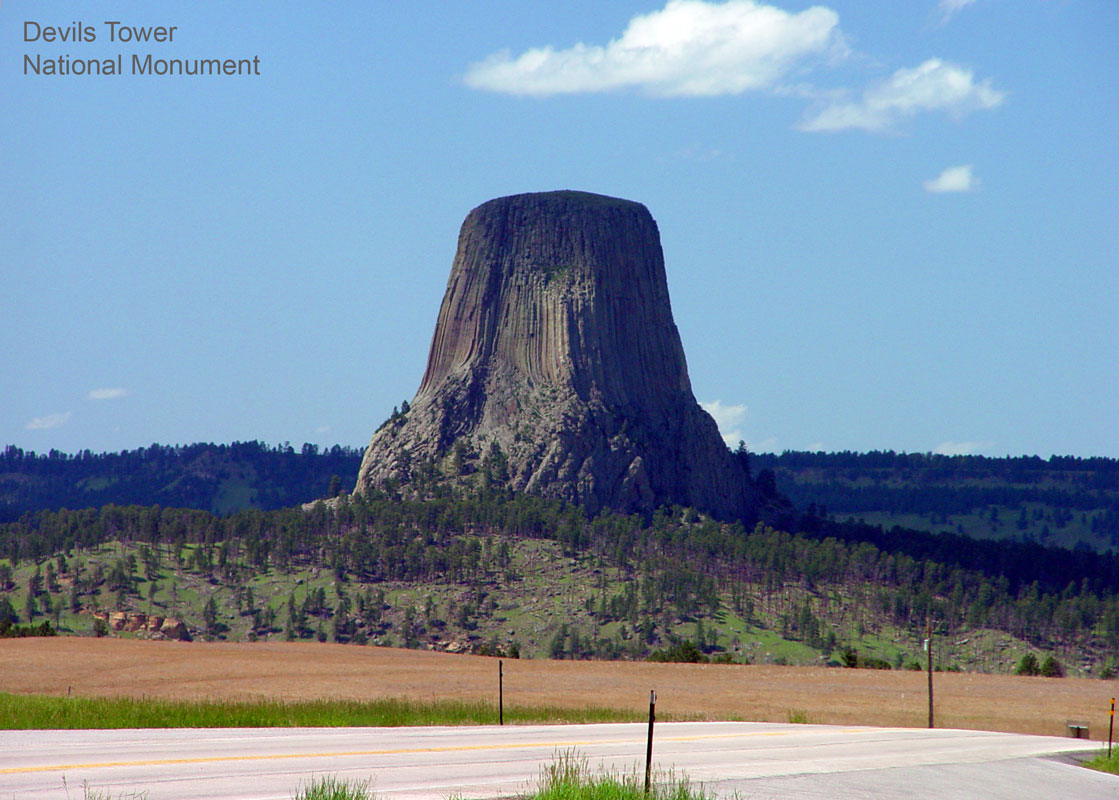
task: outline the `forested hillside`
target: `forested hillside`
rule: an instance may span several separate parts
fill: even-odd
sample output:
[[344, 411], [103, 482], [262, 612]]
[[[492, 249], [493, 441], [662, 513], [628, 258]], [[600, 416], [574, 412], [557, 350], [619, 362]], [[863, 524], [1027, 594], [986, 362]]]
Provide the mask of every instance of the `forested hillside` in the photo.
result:
[[288, 444], [272, 447], [255, 441], [218, 444], [201, 443], [183, 446], [158, 445], [115, 453], [94, 454], [87, 450], [71, 455], [54, 450], [42, 455], [9, 445], [0, 455], [0, 521], [12, 521], [28, 510], [97, 508], [109, 504], [159, 505], [227, 513], [250, 508], [276, 509], [295, 505], [330, 494], [335, 476], [334, 489], [352, 490], [361, 458], [361, 450], [337, 446], [322, 451], [315, 445], [305, 444], [297, 451]]
[[606, 513], [590, 518], [569, 504], [491, 491], [468, 492], [437, 485], [424, 487], [422, 500], [380, 495], [303, 510], [247, 511], [224, 517], [193, 510], [110, 506], [96, 511], [39, 512], [1, 526], [0, 615], [33, 624], [45, 619], [77, 632], [94, 630], [97, 611], [180, 617], [198, 638], [303, 638], [536, 656], [622, 658], [717, 656], [735, 660], [904, 666], [917, 664], [926, 621], [935, 623], [939, 666], [1006, 672], [1026, 653], [1051, 654], [1073, 671], [1093, 675], [1106, 667], [1119, 646], [1119, 560], [1107, 555], [877, 529], [790, 513], [781, 522], [794, 534], [761, 524], [752, 529], [714, 522], [686, 509], [668, 509], [647, 519]]
[[[946, 456], [884, 452], [750, 454], [753, 471], [764, 482], [770, 481], [801, 510], [838, 520], [861, 521], [889, 529], [895, 526], [922, 531], [955, 533], [974, 538], [1001, 539], [1099, 551], [1119, 548], [1119, 460], [1106, 458]], [[256, 441], [228, 444], [157, 445], [119, 453], [35, 454], [9, 445], [0, 455], [0, 521], [16, 520], [25, 511], [92, 508], [130, 504], [202, 509], [222, 514], [248, 509], [275, 510], [353, 489], [362, 453], [358, 448], [337, 446], [322, 450], [311, 444], [269, 446]]]
[[978, 538], [1010, 540], [1095, 550], [1119, 549], [1119, 459], [1055, 457], [1044, 459], [1034, 456], [997, 458], [885, 452], [862, 453], [824, 453], [792, 452], [752, 455], [755, 469], [773, 469], [779, 489], [801, 509], [813, 508], [836, 518], [861, 520], [888, 528], [897, 525], [918, 530], [948, 531]]

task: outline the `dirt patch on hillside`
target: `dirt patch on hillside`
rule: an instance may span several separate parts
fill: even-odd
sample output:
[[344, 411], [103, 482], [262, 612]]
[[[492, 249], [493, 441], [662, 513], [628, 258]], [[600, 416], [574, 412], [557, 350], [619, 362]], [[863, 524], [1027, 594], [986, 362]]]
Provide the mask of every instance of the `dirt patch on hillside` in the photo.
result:
[[[421, 651], [311, 643], [181, 643], [64, 637], [49, 639], [21, 639], [0, 641], [0, 691], [85, 696], [146, 696], [183, 699], [212, 698], [237, 699], [264, 697], [285, 699], [407, 697], [422, 699], [451, 698], [497, 700], [497, 659]], [[923, 727], [927, 724], [926, 674], [922, 672], [833, 669], [814, 667], [737, 666], [505, 659], [504, 668], [505, 701], [511, 705], [599, 706], [647, 710], [649, 689], [657, 689], [659, 717], [788, 722], [791, 712], [803, 712], [812, 723]], [[1106, 738], [1109, 702], [1116, 686], [1111, 682], [1075, 678], [1051, 679], [956, 673], [935, 673], [936, 727], [977, 729], [1065, 736], [1068, 719], [1089, 722], [1092, 738]]]

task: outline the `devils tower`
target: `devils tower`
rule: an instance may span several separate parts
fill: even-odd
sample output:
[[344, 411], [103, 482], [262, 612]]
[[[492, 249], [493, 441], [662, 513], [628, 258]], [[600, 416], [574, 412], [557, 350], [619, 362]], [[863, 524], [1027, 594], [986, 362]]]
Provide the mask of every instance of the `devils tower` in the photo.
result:
[[360, 466], [357, 492], [405, 480], [425, 464], [456, 480], [486, 465], [486, 477], [519, 491], [569, 500], [593, 512], [606, 508], [647, 512], [667, 503], [690, 506], [722, 518], [748, 517], [756, 506], [756, 494], [744, 468], [726, 448], [711, 418], [693, 397], [680, 339], [672, 315], [657, 224], [640, 203], [582, 192], [560, 191], [510, 196], [492, 200], [470, 211], [463, 224], [420, 388], [404, 415], [396, 415], [374, 434]]

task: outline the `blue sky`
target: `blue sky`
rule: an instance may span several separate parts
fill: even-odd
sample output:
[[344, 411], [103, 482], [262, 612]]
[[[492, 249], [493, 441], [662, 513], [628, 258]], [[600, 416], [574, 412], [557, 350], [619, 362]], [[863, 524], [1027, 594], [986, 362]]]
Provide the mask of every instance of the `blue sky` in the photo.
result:
[[[673, 305], [696, 397], [713, 411], [726, 437], [762, 451], [828, 449], [1119, 456], [1119, 47], [1119, 5], [1111, 0], [914, 0], [910, 2], [583, 2], [357, 3], [6, 0], [0, 8], [0, 375], [0, 442], [38, 451], [116, 450], [160, 443], [248, 440], [364, 446], [375, 427], [418, 387], [462, 218], [487, 198], [571, 187], [645, 202], [660, 226]], [[260, 76], [156, 77], [127, 74], [133, 52], [162, 58], [260, 58]], [[119, 76], [25, 76], [25, 55], [103, 60], [119, 53], [127, 73]], [[66, 28], [76, 21], [95, 28], [96, 42], [24, 42], [27, 21]], [[177, 25], [173, 43], [108, 42], [108, 19], [134, 26]]]

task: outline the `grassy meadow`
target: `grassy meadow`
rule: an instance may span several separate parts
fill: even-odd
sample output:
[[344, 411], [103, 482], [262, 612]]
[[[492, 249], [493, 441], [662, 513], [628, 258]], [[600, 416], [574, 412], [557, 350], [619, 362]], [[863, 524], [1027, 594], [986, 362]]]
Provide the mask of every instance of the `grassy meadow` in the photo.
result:
[[[0, 693], [0, 730], [35, 729], [94, 729], [271, 727], [327, 727], [487, 725], [497, 724], [499, 719], [497, 704], [487, 702], [442, 700], [424, 701], [396, 698], [361, 701], [343, 699], [295, 701], [268, 699], [239, 701], [221, 700], [172, 700], [156, 698], [23, 695]], [[540, 706], [506, 706], [503, 717], [509, 724], [631, 722], [640, 720], [640, 714], [628, 710], [591, 707], [581, 709]]]

